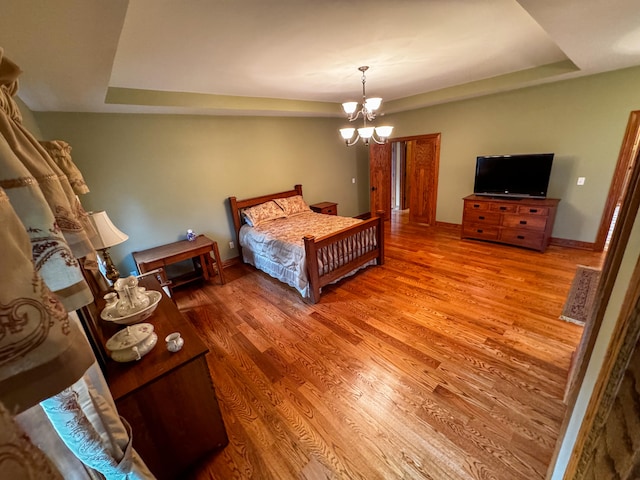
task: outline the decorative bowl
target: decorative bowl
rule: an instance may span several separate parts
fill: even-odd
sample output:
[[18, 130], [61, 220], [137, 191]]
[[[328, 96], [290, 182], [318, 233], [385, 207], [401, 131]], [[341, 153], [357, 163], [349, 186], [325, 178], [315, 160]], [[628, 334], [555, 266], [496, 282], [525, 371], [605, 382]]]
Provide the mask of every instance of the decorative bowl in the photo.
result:
[[119, 331], [106, 342], [106, 348], [110, 351], [110, 355], [112, 359], [118, 362], [126, 362], [139, 360], [155, 346], [157, 342], [157, 335], [154, 331], [153, 325], [149, 323], [140, 323], [140, 324], [129, 326]]
[[136, 310], [130, 312], [120, 312], [115, 305], [105, 307], [101, 312], [100, 316], [103, 320], [122, 325], [131, 325], [142, 322], [151, 316], [162, 297], [161, 293], [154, 290], [143, 292], [149, 299], [149, 305], [142, 309]]

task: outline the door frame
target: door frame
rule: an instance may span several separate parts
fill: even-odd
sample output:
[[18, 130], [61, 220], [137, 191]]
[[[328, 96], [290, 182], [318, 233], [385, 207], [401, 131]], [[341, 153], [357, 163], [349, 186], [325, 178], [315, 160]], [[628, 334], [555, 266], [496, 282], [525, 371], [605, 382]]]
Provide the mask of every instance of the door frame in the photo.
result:
[[624, 193], [628, 179], [628, 173], [631, 168], [639, 152], [640, 132], [640, 110], [631, 111], [627, 126], [623, 142], [613, 176], [598, 232], [593, 247], [594, 251], [603, 251], [614, 214], [616, 206]]
[[[389, 138], [387, 143], [392, 144], [398, 142], [404, 142], [422, 139], [430, 139], [437, 138], [437, 153], [436, 160], [434, 163], [434, 174], [436, 179], [435, 190], [432, 195], [429, 203], [430, 217], [434, 219], [432, 226], [436, 225], [437, 192], [439, 169], [439, 157], [441, 138], [441, 133], [433, 133], [429, 134], [426, 134]], [[389, 148], [389, 155], [386, 160], [390, 168], [391, 167], [392, 157], [392, 148]], [[390, 181], [388, 187], [388, 188], [392, 188], [392, 181]], [[388, 198], [392, 198], [390, 194]]]

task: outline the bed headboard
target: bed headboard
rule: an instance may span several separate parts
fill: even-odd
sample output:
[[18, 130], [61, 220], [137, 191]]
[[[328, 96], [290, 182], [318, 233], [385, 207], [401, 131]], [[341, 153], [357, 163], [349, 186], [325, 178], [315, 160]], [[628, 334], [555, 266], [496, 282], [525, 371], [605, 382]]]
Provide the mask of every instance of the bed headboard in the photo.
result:
[[241, 214], [242, 209], [254, 206], [274, 199], [298, 195], [302, 195], [302, 185], [300, 184], [295, 185], [293, 190], [263, 195], [262, 196], [239, 200], [235, 196], [229, 197], [229, 201], [236, 237], [236, 244], [240, 253], [241, 253], [241, 248], [239, 242], [239, 231], [244, 222], [244, 220]]

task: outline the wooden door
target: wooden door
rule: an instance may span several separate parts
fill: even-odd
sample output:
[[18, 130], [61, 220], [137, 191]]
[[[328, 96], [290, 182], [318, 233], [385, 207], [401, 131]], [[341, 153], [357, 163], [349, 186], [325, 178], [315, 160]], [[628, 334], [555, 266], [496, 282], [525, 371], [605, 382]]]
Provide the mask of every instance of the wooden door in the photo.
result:
[[389, 219], [391, 215], [391, 144], [387, 143], [382, 145], [377, 144], [373, 144], [369, 146], [370, 170], [370, 209], [373, 215], [378, 210], [385, 211], [385, 219]]
[[422, 136], [407, 142], [407, 161], [409, 192], [409, 222], [422, 223], [435, 226], [436, 217], [437, 187], [440, 141], [440, 134]]

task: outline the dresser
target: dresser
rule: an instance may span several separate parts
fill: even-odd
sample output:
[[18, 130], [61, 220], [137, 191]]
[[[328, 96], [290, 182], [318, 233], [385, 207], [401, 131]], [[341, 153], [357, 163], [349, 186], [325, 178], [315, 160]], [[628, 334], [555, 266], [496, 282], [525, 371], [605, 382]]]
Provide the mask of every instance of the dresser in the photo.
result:
[[[120, 415], [132, 425], [133, 446], [152, 472], [159, 479], [183, 478], [190, 467], [204, 456], [227, 445], [228, 441], [206, 357], [208, 349], [195, 330], [183, 316], [169, 297], [162, 293], [162, 298], [152, 316], [145, 320], [153, 325], [158, 337], [156, 346], [138, 361], [119, 363], [107, 358], [104, 368], [106, 379]], [[184, 347], [176, 353], [169, 352], [164, 344], [167, 334], [178, 331], [184, 339]], [[100, 320], [100, 335], [102, 344], [121, 327]], [[161, 290], [159, 282], [152, 275], [140, 279], [140, 285], [150, 290]], [[97, 313], [104, 303], [101, 299], [97, 304]]]
[[544, 252], [549, 244], [559, 199], [501, 198], [471, 195], [464, 198], [464, 205], [461, 238], [474, 239], [491, 241], [538, 250]]

